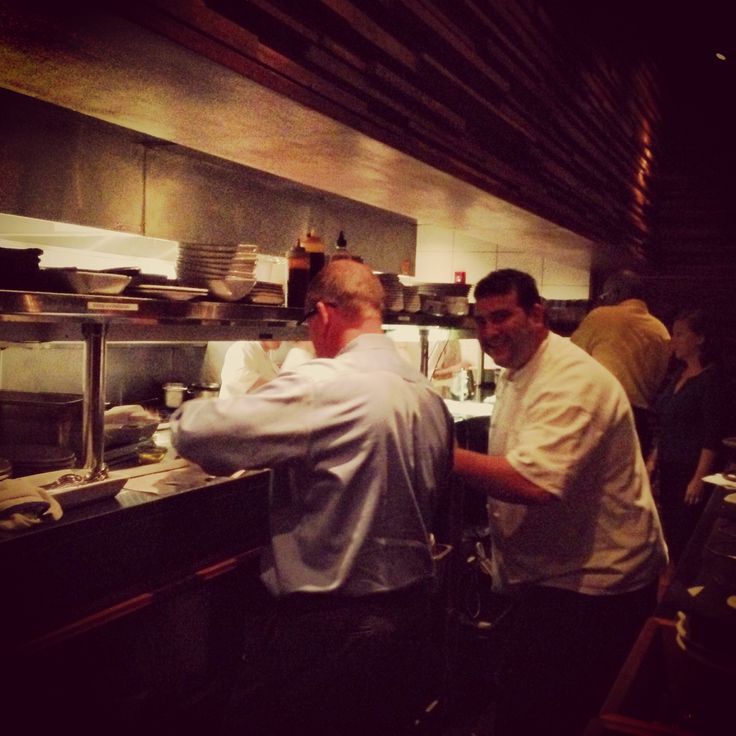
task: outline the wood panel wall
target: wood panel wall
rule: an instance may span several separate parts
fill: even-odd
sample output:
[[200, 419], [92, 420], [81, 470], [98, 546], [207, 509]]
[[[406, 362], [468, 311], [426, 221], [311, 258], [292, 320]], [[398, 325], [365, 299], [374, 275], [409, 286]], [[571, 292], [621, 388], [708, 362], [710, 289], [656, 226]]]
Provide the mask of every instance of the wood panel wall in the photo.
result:
[[502, 198], [594, 240], [618, 247], [627, 256], [642, 260], [650, 232], [652, 205], [651, 186], [660, 129], [659, 94], [652, 64], [596, 50], [593, 40], [546, 11], [548, 3], [520, 0], [254, 0], [149, 0], [121, 6], [124, 15], [277, 91]]
[[[682, 308], [702, 307], [710, 311], [721, 345], [724, 360], [736, 386], [736, 183], [734, 172], [736, 165], [736, 112], [732, 103], [736, 87], [736, 53], [725, 64], [715, 59], [713, 42], [720, 37], [713, 25], [699, 55], [681, 53], [668, 69], [663, 101], [662, 155], [656, 185], [656, 209], [647, 251], [651, 269], [654, 307], [669, 321]], [[682, 51], [693, 48], [683, 44]]]

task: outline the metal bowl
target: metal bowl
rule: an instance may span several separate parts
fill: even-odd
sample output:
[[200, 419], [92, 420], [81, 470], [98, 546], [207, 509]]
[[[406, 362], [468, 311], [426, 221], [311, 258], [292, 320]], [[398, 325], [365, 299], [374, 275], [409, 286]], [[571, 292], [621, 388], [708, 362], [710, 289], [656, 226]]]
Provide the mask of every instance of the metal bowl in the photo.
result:
[[241, 300], [251, 292], [257, 282], [253, 279], [225, 278], [221, 279], [209, 279], [205, 282], [211, 294], [222, 300], [232, 302]]
[[90, 294], [117, 295], [123, 292], [131, 281], [131, 276], [122, 274], [74, 269], [62, 269], [59, 274], [68, 287], [74, 292], [80, 294]]
[[434, 316], [442, 316], [446, 314], [446, 306], [443, 300], [428, 294], [420, 294], [421, 313], [428, 314]]
[[142, 442], [151, 438], [155, 432], [158, 426], [158, 421], [153, 421], [137, 424], [113, 425], [106, 425], [104, 429], [104, 443], [106, 448], [114, 447]]

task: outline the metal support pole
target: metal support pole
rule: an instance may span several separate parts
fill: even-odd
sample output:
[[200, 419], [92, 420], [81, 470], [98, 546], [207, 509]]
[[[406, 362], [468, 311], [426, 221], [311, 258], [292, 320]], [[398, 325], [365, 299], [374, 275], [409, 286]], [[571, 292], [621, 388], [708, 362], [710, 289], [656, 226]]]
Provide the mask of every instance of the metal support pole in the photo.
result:
[[429, 328], [425, 327], [419, 327], [420, 347], [420, 370], [425, 376], [429, 377], [428, 372], [429, 374], [429, 341], [428, 336], [429, 332]]
[[85, 361], [83, 416], [83, 426], [84, 468], [88, 471], [85, 477], [86, 482], [107, 478], [107, 468], [104, 462], [104, 423], [105, 391], [105, 364], [107, 323], [85, 323], [81, 326], [85, 345], [84, 355]]

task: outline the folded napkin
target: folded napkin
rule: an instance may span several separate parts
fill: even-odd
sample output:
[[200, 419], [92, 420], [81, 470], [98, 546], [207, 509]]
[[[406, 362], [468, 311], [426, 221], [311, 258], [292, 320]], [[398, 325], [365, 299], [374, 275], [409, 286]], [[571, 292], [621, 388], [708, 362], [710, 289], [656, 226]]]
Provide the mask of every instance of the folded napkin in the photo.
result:
[[24, 478], [3, 480], [0, 484], [0, 529], [7, 530], [18, 530], [28, 528], [43, 521], [60, 519], [63, 513], [60, 504], [47, 491]]
[[736, 482], [734, 482], [733, 478], [727, 478], [721, 473], [709, 475], [701, 478], [702, 481], [729, 489], [736, 489]]

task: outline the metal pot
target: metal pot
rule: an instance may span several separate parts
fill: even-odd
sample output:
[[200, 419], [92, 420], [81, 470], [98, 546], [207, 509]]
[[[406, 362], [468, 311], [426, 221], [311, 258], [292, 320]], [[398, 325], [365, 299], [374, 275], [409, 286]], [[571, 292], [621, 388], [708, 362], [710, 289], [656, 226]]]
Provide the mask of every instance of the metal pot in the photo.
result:
[[188, 393], [190, 398], [217, 398], [219, 394], [220, 386], [218, 383], [194, 383], [189, 388]]
[[167, 408], [172, 409], [178, 408], [182, 403], [184, 401], [187, 388], [184, 383], [174, 382], [170, 382], [163, 385], [164, 399], [164, 403]]

